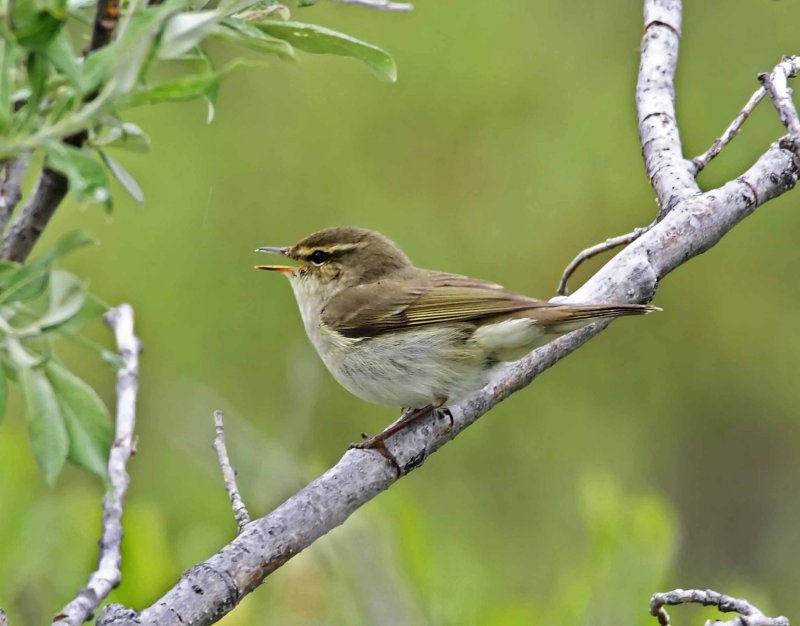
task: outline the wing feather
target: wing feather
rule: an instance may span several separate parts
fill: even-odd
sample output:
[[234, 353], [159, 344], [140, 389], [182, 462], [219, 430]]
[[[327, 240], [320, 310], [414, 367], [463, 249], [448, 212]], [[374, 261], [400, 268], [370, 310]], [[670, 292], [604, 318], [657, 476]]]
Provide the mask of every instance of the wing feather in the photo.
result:
[[343, 290], [329, 301], [322, 313], [322, 322], [331, 329], [351, 338], [365, 338], [404, 328], [443, 323], [471, 322], [486, 318], [553, 305], [508, 291], [497, 284], [456, 275], [436, 272], [425, 273], [424, 280], [386, 280]]

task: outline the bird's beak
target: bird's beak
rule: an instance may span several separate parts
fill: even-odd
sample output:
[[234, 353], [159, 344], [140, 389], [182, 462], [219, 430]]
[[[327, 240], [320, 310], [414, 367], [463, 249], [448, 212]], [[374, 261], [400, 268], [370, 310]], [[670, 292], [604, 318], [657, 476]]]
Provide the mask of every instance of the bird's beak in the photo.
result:
[[[284, 273], [290, 273], [298, 268], [292, 266], [276, 265], [257, 265], [254, 269], [283, 272]], [[262, 252], [280, 255], [283, 256], [288, 256], [288, 248], [282, 247], [263, 246], [256, 249], [256, 252]]]

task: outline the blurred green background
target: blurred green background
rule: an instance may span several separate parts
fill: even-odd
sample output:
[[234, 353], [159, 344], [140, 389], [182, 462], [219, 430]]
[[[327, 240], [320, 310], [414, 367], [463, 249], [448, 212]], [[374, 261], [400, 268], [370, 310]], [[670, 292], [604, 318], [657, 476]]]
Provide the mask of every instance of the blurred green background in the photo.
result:
[[[142, 184], [148, 201], [139, 208], [119, 188], [112, 220], [95, 207], [81, 211], [69, 200], [56, 215], [39, 249], [75, 227], [90, 230], [101, 244], [68, 258], [66, 267], [92, 280], [92, 290], [110, 303], [131, 302], [136, 309], [142, 353], [138, 454], [131, 463], [122, 585], [111, 598], [138, 608], [151, 604], [188, 568], [234, 537], [235, 529], [212, 448], [214, 408], [226, 410], [229, 447], [251, 512], [263, 515], [332, 464], [361, 431], [377, 432], [397, 411], [363, 403], [335, 384], [306, 340], [289, 286], [280, 277], [253, 271], [258, 245], [286, 245], [323, 226], [352, 224], [378, 229], [397, 241], [419, 265], [492, 279], [533, 296], [551, 297], [563, 266], [583, 247], [651, 221], [656, 207], [641, 162], [633, 100], [641, 25], [640, 3], [434, 2], [420, 0], [412, 14], [391, 14], [325, 3], [292, 14], [381, 45], [395, 55], [399, 68], [398, 84], [382, 84], [354, 60], [303, 55], [299, 65], [276, 62], [236, 73], [223, 84], [214, 124], [206, 126], [203, 104], [169, 105], [135, 116], [155, 141], [151, 156], [118, 156]], [[497, 408], [413, 473], [273, 575], [222, 623], [283, 625], [646, 624], [649, 594], [677, 586], [711, 588], [748, 598], [768, 612], [800, 616], [797, 563], [800, 552], [800, 393], [796, 384], [800, 342], [797, 331], [798, 191], [763, 207], [709, 252], [665, 279], [655, 299], [664, 314], [621, 322]], [[101, 484], [71, 467], [51, 490], [43, 485], [32, 460], [19, 398], [0, 427], [0, 599], [14, 624], [43, 623], [81, 587], [96, 558]], [[770, 69], [782, 54], [797, 53], [798, 2], [687, 2], [677, 88], [679, 121], [688, 156], [704, 151], [757, 87], [755, 73]], [[782, 130], [769, 103], [764, 102], [739, 137], [700, 179], [707, 189], [741, 173]], [[113, 405], [113, 373], [89, 352], [63, 344], [60, 355]], [[698, 623], [699, 613], [677, 608], [676, 622]], [[110, 347], [109, 332], [98, 323], [92, 335]], [[603, 260], [580, 271], [574, 287]], [[220, 45], [220, 62], [234, 53]]]

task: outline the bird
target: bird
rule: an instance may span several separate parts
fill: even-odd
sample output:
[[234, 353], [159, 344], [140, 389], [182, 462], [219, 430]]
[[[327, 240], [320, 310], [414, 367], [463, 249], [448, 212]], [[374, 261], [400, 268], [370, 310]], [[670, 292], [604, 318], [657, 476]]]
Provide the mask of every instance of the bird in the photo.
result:
[[376, 435], [353, 446], [359, 448], [379, 448], [394, 434], [437, 408], [455, 404], [486, 385], [500, 367], [565, 334], [602, 319], [650, 313], [660, 308], [641, 304], [557, 304], [518, 294], [490, 281], [416, 267], [396, 243], [374, 230], [355, 227], [332, 227], [315, 232], [289, 247], [261, 246], [255, 251], [283, 256], [298, 263], [294, 265], [256, 265], [256, 269], [282, 273], [290, 282], [307, 336], [330, 373], [345, 389], [365, 401], [408, 409], [400, 419]]

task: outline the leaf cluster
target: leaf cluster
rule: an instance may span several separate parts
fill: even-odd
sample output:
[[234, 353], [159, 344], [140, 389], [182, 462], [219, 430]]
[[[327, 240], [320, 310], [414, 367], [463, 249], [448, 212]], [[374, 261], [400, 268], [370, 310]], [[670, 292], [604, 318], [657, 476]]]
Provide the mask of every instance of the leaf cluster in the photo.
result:
[[[24, 265], [6, 261], [0, 262], [0, 419], [5, 414], [8, 394], [8, 379], [18, 381], [25, 401], [30, 438], [35, 457], [47, 481], [52, 484], [67, 460], [100, 476], [105, 476], [105, 467], [112, 436], [110, 417], [104, 404], [93, 389], [57, 360], [52, 346], [58, 337], [68, 337], [87, 344], [77, 333], [86, 323], [99, 317], [107, 309], [99, 300], [89, 294], [86, 283], [70, 273], [53, 267], [54, 260], [92, 241], [85, 233], [75, 232], [65, 237], [49, 251]], [[106, 360], [117, 366], [119, 357], [89, 343]]]
[[[211, 9], [207, 0], [166, 0], [159, 4], [138, 0], [122, 1], [111, 17], [115, 37], [106, 45], [79, 55], [75, 41], [88, 40], [97, 8], [92, 0], [0, 0], [0, 160], [17, 157], [26, 152], [43, 150], [48, 167], [63, 173], [80, 203], [96, 202], [111, 208], [109, 177], [115, 177], [136, 201], [143, 201], [143, 192], [131, 175], [108, 152], [109, 147], [145, 152], [150, 143], [143, 129], [123, 119], [128, 111], [152, 104], [200, 99], [207, 101], [209, 122], [213, 118], [214, 104], [224, 75], [248, 62], [238, 57], [223, 67], [217, 67], [206, 48], [217, 40], [285, 60], [294, 60], [297, 51], [353, 57], [365, 63], [380, 78], [393, 81], [397, 74], [392, 56], [378, 47], [324, 27], [290, 20], [287, 7], [268, 0], [221, 0]], [[63, 143], [84, 132], [86, 141]]]

